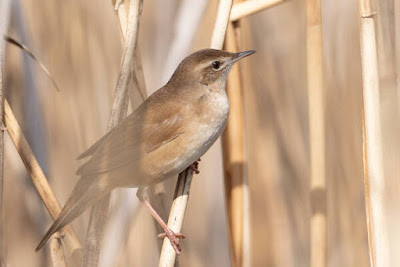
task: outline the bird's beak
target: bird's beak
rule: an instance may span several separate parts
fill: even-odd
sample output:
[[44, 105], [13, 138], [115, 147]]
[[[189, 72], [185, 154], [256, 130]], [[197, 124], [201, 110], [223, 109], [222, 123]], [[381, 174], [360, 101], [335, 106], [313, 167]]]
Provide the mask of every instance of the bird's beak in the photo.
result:
[[253, 54], [257, 51], [253, 50], [250, 50], [250, 51], [239, 52], [235, 54], [234, 58], [232, 59], [231, 63], [234, 63], [243, 58]]

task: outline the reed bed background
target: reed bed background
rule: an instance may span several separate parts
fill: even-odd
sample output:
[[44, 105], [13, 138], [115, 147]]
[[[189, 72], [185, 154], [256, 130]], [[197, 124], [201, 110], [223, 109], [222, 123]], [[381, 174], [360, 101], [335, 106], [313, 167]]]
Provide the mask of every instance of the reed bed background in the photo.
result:
[[[390, 266], [400, 266], [400, 232], [398, 226], [400, 222], [400, 141], [399, 99], [396, 82], [399, 32], [398, 20], [393, 11], [400, 5], [397, 0], [372, 0], [371, 14], [365, 14], [356, 1], [336, 0], [321, 1], [322, 67], [321, 73], [310, 71], [309, 28], [314, 22], [307, 7], [320, 1], [273, 1], [245, 0], [261, 6], [260, 11], [240, 20], [240, 26], [229, 21], [226, 49], [257, 50], [256, 54], [243, 61], [230, 81], [239, 80], [243, 112], [243, 151], [239, 153], [246, 185], [235, 193], [246, 202], [229, 201], [224, 181], [224, 168], [236, 162], [222, 155], [221, 142], [217, 142], [200, 161], [200, 174], [194, 176], [182, 231], [188, 237], [181, 242], [182, 254], [177, 261], [180, 266], [311, 266], [313, 251], [326, 251], [325, 266], [370, 266], [368, 235], [367, 222], [375, 214], [369, 205], [375, 192], [381, 197], [379, 212], [385, 216], [379, 229], [387, 233], [387, 239], [379, 243], [382, 253], [372, 248], [372, 255], [384, 256]], [[11, 4], [8, 34], [29, 47], [51, 72], [61, 91], [55, 90], [53, 84], [29, 57], [13, 46], [7, 45], [3, 79], [5, 95], [59, 203], [64, 204], [78, 178], [74, 173], [81, 163], [75, 158], [105, 133], [114, 97], [124, 46], [120, 24], [110, 1], [51, 1], [13, 0]], [[144, 0], [138, 40], [147, 96], [165, 83], [181, 59], [191, 52], [210, 46], [219, 0]], [[4, 227], [4, 252], [0, 258], [10, 266], [52, 266], [55, 262], [48, 246], [37, 254], [33, 250], [52, 220], [45, 209], [8, 134], [4, 134], [5, 160], [3, 193]], [[111, 197], [110, 220], [105, 230], [99, 266], [157, 266], [162, 242], [156, 239], [158, 231], [151, 216], [139, 205], [133, 189], [118, 189]], [[380, 106], [383, 180], [384, 187], [364, 187], [363, 146], [363, 103], [366, 96], [362, 75], [360, 32], [363, 17], [371, 18], [376, 31], [377, 63], [380, 97], [374, 99]], [[316, 245], [311, 236], [312, 201], [316, 198], [310, 190], [312, 133], [314, 128], [310, 115], [320, 115], [323, 120], [323, 163], [326, 191], [318, 195], [325, 202], [326, 230], [326, 244]], [[309, 85], [312, 78], [318, 79], [324, 88], [319, 98], [323, 106], [318, 114], [310, 113]], [[165, 183], [158, 193], [162, 214], [167, 220], [176, 181]], [[80, 243], [84, 245], [90, 212], [86, 212], [71, 225]], [[226, 203], [233, 204], [234, 217], [244, 213], [243, 221], [233, 221], [246, 227], [231, 234], [227, 226], [231, 213], [226, 212]], [[142, 101], [138, 94], [133, 96], [129, 112]], [[232, 17], [239, 17], [247, 8], [232, 9]], [[231, 254], [230, 249], [235, 242], [244, 247]], [[60, 251], [60, 244], [53, 239], [51, 249]], [[366, 128], [368, 142], [369, 117], [365, 116]], [[368, 168], [380, 163], [376, 161], [368, 162]], [[376, 266], [382, 266], [371, 257]]]

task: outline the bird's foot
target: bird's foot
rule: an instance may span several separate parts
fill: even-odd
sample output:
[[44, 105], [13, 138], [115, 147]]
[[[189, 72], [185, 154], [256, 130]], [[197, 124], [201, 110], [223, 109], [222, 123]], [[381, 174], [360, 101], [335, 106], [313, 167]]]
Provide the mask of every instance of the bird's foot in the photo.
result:
[[166, 237], [170, 240], [171, 244], [177, 255], [180, 255], [181, 248], [179, 244], [179, 238], [185, 239], [185, 235], [181, 233], [175, 233], [170, 229], [168, 228], [165, 232], [158, 235], [158, 238], [163, 239]]
[[119, 7], [123, 2], [123, 0], [116, 0], [115, 3], [114, 9], [116, 12], [119, 8]]
[[200, 161], [201, 161], [200, 157], [199, 159], [189, 166], [189, 168], [197, 174], [201, 173], [200, 172], [198, 168], [199, 162]]
[[61, 231], [57, 231], [57, 232], [53, 234], [53, 238], [58, 239], [60, 239], [64, 237], [65, 235], [65, 233], [64, 232], [60, 230]]

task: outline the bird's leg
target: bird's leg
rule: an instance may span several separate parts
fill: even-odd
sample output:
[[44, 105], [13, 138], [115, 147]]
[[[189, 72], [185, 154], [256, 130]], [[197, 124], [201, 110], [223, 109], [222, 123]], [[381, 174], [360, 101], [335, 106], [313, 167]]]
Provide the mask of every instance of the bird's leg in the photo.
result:
[[157, 235], [159, 236], [157, 237], [162, 239], [166, 237], [170, 240], [171, 244], [175, 251], [177, 255], [180, 255], [181, 248], [179, 244], [179, 238], [186, 238], [184, 237], [186, 236], [181, 233], [174, 233], [167, 225], [155, 210], [151, 205], [149, 201], [145, 199], [140, 198], [140, 200], [143, 204], [150, 212], [151, 214], [156, 220], [164, 230], [164, 233]]
[[201, 161], [200, 157], [199, 159], [189, 166], [189, 168], [197, 174], [201, 172], [198, 170], [199, 161]]

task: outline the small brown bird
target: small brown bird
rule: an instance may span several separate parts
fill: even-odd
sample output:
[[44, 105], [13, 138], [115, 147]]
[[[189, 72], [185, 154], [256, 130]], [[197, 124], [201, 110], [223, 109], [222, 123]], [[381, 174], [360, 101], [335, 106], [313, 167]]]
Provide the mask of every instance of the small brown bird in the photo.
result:
[[256, 51], [250, 51], [235, 53], [211, 49], [204, 49], [191, 54], [182, 61], [166, 85], [154, 93], [130, 115], [81, 155], [78, 159], [92, 157], [76, 171], [81, 177], [71, 194], [60, 214], [36, 248], [37, 252], [52, 235], [71, 222], [90, 206], [118, 187], [138, 187], [138, 197], [160, 224], [165, 232], [161, 237], [168, 237], [178, 255], [180, 250], [179, 238], [184, 238], [183, 234], [173, 232], [151, 206], [146, 191], [147, 187], [174, 177], [188, 167], [193, 165], [211, 146], [221, 134], [226, 125], [229, 112], [229, 104], [225, 89], [227, 76], [234, 63]]

